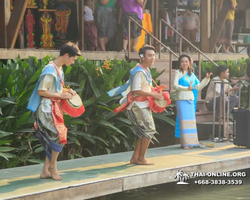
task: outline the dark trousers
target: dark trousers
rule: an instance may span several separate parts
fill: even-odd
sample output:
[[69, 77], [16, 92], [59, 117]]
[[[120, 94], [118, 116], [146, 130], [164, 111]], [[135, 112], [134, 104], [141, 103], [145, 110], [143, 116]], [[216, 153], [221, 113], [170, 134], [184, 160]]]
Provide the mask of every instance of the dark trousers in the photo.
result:
[[[237, 96], [230, 96], [229, 108], [229, 112], [228, 116], [230, 114], [233, 109], [238, 103], [238, 101], [239, 101]], [[222, 97], [217, 97], [216, 100], [216, 113], [215, 115], [217, 119], [219, 117], [220, 105], [220, 98]], [[214, 100], [212, 99], [211, 101], [206, 104], [206, 106], [209, 111], [213, 111]], [[228, 103], [229, 102], [225, 101], [226, 107], [225, 111], [226, 111], [227, 114], [227, 109]]]

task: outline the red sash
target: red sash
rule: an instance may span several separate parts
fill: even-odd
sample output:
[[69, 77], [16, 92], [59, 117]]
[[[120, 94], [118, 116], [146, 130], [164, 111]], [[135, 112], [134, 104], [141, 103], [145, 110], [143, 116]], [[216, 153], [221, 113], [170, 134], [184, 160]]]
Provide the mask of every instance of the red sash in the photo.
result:
[[52, 100], [51, 98], [52, 104], [52, 116], [55, 128], [57, 129], [59, 137], [59, 143], [67, 144], [67, 128], [64, 123], [63, 114], [62, 110], [59, 103], [58, 99], [53, 98]]
[[148, 97], [139, 96], [133, 97], [131, 93], [131, 91], [127, 96], [127, 102], [123, 104], [114, 110], [114, 113], [123, 112], [131, 103], [135, 101], [136, 102], [143, 102], [148, 100]]
[[[62, 110], [59, 103], [58, 99], [54, 99], [56, 98], [52, 99], [51, 98], [52, 104], [52, 116], [54, 125], [58, 132], [59, 138], [59, 143], [67, 144], [67, 128], [64, 123], [63, 114]], [[34, 127], [36, 131], [38, 128], [38, 126], [36, 122], [34, 122]]]
[[[54, 124], [58, 132], [59, 136], [59, 143], [67, 144], [67, 128], [64, 123], [63, 114], [62, 109], [59, 103], [59, 100], [55, 98], [51, 98], [52, 104], [52, 116]], [[60, 78], [62, 87], [63, 89], [64, 83], [64, 82], [59, 72], [57, 67], [54, 62], [52, 64], [57, 72], [57, 73]], [[64, 89], [63, 90], [64, 92]]]

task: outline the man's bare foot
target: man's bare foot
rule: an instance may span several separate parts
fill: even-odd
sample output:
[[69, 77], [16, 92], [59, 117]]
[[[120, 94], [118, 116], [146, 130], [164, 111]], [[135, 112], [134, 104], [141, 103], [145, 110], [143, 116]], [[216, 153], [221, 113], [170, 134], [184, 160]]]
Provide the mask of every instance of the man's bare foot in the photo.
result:
[[138, 162], [137, 160], [136, 164], [141, 165], [154, 165], [154, 163], [151, 163], [146, 160], [147, 159], [139, 160], [138, 158]]
[[191, 147], [186, 146], [184, 147], [181, 148], [188, 150], [192, 148]]
[[49, 168], [49, 172], [50, 172], [53, 179], [56, 180], [63, 180], [63, 178], [61, 176], [60, 177], [58, 172], [57, 169], [53, 168]]
[[131, 158], [130, 163], [133, 164], [137, 164], [137, 160], [139, 160], [135, 158]]
[[40, 178], [43, 179], [47, 179], [52, 178], [51, 173], [47, 170], [45, 170], [43, 169], [40, 175]]

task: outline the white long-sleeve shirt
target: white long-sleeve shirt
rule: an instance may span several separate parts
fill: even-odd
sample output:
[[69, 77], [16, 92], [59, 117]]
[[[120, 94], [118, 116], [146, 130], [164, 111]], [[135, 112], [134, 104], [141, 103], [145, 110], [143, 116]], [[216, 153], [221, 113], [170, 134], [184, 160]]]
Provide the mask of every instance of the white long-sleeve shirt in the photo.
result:
[[[214, 77], [211, 81], [207, 90], [205, 102], [207, 103], [211, 101], [211, 100], [215, 97], [213, 96], [218, 97], [221, 95], [221, 84], [217, 83], [215, 87], [215, 82], [221, 82], [221, 78], [220, 80], [219, 76], [215, 76], [217, 77]], [[225, 92], [226, 94], [231, 93], [229, 94], [233, 96], [234, 94], [231, 92], [230, 91], [232, 88], [230, 84], [225, 84], [224, 87], [225, 88]], [[225, 79], [222, 81], [227, 82], [229, 81]], [[215, 92], [214, 89], [214, 87], [215, 88]]]
[[[188, 72], [181, 72], [180, 70], [176, 70], [174, 78], [173, 87], [177, 92], [176, 96], [176, 100], [194, 100], [194, 96], [192, 91], [188, 90], [188, 87], [186, 86], [179, 85], [179, 80]], [[197, 84], [194, 88], [194, 89], [201, 90], [209, 83], [210, 79], [205, 78], [200, 82], [202, 83]]]

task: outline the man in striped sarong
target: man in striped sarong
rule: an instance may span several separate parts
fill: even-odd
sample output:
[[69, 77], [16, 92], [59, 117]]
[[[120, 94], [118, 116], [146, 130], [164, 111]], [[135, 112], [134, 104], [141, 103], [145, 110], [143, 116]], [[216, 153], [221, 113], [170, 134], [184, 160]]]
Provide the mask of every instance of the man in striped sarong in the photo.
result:
[[[139, 55], [141, 59], [141, 63], [139, 64], [130, 71], [130, 77], [129, 84], [126, 84], [117, 89], [117, 87], [109, 92], [109, 95], [112, 96], [116, 95], [122, 91], [119, 89], [126, 85], [127, 88], [125, 88], [127, 95], [120, 100], [121, 106], [117, 108], [114, 112], [116, 113], [122, 111], [124, 111], [126, 115], [132, 124], [132, 129], [137, 138], [136, 148], [130, 161], [131, 164], [146, 165], [150, 165], [154, 164], [149, 162], [145, 159], [145, 155], [151, 140], [156, 132], [155, 126], [151, 110], [149, 108], [148, 103], [148, 97], [151, 96], [155, 99], [163, 99], [162, 95], [156, 92], [151, 92], [152, 83], [152, 79], [149, 67], [153, 65], [155, 58], [155, 49], [151, 46], [145, 45], [139, 50]], [[118, 90], [120, 92], [113, 92]]]

